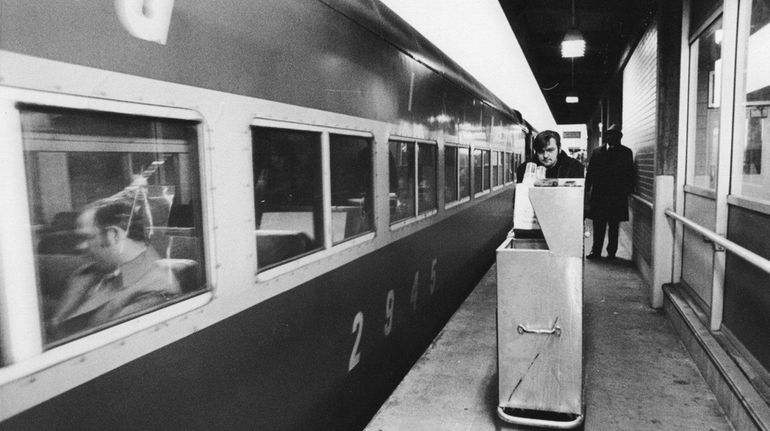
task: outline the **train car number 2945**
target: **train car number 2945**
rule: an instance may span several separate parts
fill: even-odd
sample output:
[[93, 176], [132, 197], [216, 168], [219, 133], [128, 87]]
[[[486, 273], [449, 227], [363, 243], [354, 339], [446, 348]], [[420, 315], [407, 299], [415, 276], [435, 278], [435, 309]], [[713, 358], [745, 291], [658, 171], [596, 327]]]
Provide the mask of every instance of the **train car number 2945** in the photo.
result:
[[[359, 364], [361, 358], [360, 345], [363, 332], [364, 322], [364, 312], [358, 311], [354, 317], [351, 334], [355, 334], [355, 339], [349, 360], [349, 365], [348, 370], [351, 371]], [[390, 335], [393, 329], [395, 312], [395, 291], [392, 289], [387, 292], [385, 307], [385, 323], [383, 329], [383, 333], [386, 337]], [[419, 288], [419, 283], [420, 275], [419, 270], [415, 272], [411, 288], [410, 302], [412, 307], [412, 313], [416, 313]], [[437, 258], [431, 260], [431, 269], [430, 280], [428, 285], [431, 296], [436, 291], [437, 265]]]

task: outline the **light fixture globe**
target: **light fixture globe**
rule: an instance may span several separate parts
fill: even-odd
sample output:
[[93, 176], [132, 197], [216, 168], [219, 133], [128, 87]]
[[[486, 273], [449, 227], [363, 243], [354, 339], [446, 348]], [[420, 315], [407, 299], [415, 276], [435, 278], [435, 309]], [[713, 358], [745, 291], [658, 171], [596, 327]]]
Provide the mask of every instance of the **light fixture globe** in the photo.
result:
[[576, 28], [572, 28], [566, 33], [561, 45], [561, 54], [563, 58], [572, 58], [583, 57], [585, 52], [585, 46], [586, 44], [581, 32]]

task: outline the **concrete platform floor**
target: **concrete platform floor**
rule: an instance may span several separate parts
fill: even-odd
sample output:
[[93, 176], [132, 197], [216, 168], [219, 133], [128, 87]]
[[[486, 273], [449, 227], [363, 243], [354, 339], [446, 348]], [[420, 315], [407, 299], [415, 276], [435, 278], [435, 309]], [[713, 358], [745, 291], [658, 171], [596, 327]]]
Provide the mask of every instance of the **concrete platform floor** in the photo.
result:
[[[664, 313], [649, 307], [646, 285], [630, 261], [627, 251], [621, 249], [616, 260], [586, 261], [584, 279], [584, 344], [585, 356], [584, 393], [585, 413], [584, 430], [659, 430], [696, 431], [733, 429]], [[507, 424], [496, 418], [496, 408], [498, 399], [496, 325], [496, 269], [494, 265], [368, 425], [367, 431], [442, 430], [502, 430], [531, 429]]]

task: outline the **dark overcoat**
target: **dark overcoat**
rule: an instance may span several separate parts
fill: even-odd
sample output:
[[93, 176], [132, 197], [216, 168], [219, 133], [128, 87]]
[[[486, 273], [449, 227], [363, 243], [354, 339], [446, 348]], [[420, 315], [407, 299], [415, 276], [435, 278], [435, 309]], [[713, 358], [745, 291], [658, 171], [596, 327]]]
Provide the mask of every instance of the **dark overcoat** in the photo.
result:
[[611, 148], [604, 145], [593, 151], [587, 167], [585, 190], [589, 197], [589, 206], [588, 217], [594, 219], [600, 218], [609, 221], [625, 221], [629, 219], [628, 212], [628, 195], [634, 191], [636, 177], [632, 152], [629, 148], [622, 145], [617, 145]]
[[[556, 164], [550, 168], [546, 169], [546, 178], [584, 178], [584, 167], [579, 161], [569, 156], [563, 151], [563, 150], [559, 152]], [[517, 182], [522, 182], [527, 163], [521, 163], [516, 170]], [[536, 155], [527, 162], [532, 162], [539, 166], [543, 166]]]

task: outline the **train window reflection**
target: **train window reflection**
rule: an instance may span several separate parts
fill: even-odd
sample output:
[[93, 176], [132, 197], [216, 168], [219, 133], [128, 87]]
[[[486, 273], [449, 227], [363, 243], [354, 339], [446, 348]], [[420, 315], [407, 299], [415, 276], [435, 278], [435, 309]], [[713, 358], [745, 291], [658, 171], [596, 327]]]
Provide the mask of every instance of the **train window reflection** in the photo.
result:
[[330, 134], [330, 175], [331, 179], [332, 229], [333, 243], [338, 243], [348, 239], [373, 230], [373, 199], [372, 144], [371, 139], [355, 136]]
[[258, 270], [263, 270], [322, 248], [324, 243], [322, 182], [321, 173], [321, 133], [252, 126], [254, 182]]
[[503, 163], [502, 167], [504, 174], [504, 183], [508, 183], [511, 182], [511, 172], [510, 168], [511, 162], [511, 154], [507, 152], [503, 152]]
[[415, 208], [415, 144], [410, 142], [390, 141], [389, 146], [390, 170], [390, 220], [391, 224], [416, 215]]
[[474, 193], [479, 193], [485, 190], [490, 190], [490, 150], [475, 149], [473, 152], [474, 188]]
[[445, 160], [445, 202], [448, 203], [456, 201], [459, 199], [458, 181], [458, 171], [457, 158], [458, 148], [456, 147], [447, 145], [444, 150]]
[[770, 16], [767, 12], [768, 1], [754, 0], [742, 18], [741, 32], [738, 56], [739, 65], [736, 90], [735, 123], [736, 127], [734, 163], [732, 186], [732, 193], [749, 198], [770, 201], [770, 116], [770, 56], [767, 48], [770, 43]]
[[470, 148], [460, 148], [458, 151], [458, 166], [459, 188], [459, 195], [460, 199], [466, 198], [470, 197], [470, 173], [471, 169], [470, 162]]
[[418, 143], [418, 212], [422, 214], [437, 209], [437, 148], [434, 144]]
[[47, 345], [83, 335], [182, 299], [206, 287], [197, 156], [197, 122], [25, 105], [19, 107], [38, 284]]
[[500, 152], [494, 151], [491, 154], [491, 165], [492, 185], [493, 187], [502, 184], [501, 180], [500, 159]]

